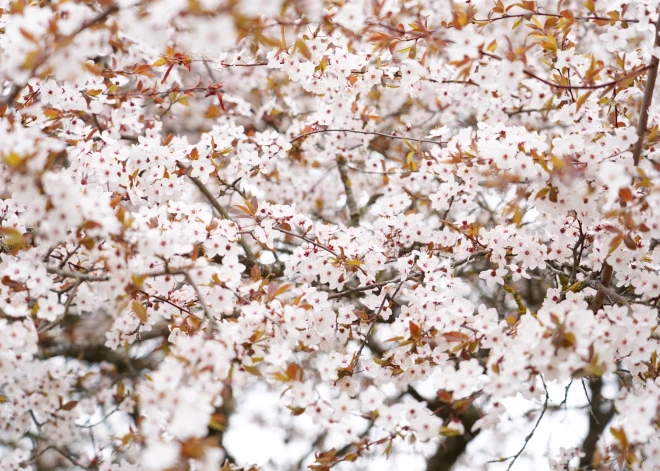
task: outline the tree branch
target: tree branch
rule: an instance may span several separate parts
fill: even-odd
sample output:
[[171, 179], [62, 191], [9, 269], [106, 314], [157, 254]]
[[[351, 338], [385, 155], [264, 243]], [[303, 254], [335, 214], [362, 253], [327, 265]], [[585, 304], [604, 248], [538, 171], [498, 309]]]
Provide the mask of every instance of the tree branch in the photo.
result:
[[[650, 65], [646, 85], [642, 102], [637, 130], [637, 135], [638, 139], [632, 149], [635, 167], [638, 165], [643, 147], [643, 142], [646, 131], [648, 120], [648, 112], [651, 105], [658, 71], [659, 58], [653, 55]], [[654, 47], [660, 47], [660, 13], [655, 24], [655, 36]]]
[[193, 288], [200, 304], [202, 308], [206, 318], [209, 319], [211, 315], [210, 309], [205, 301], [202, 293], [197, 284], [192, 278], [188, 272], [184, 272], [184, 276], [189, 285]]
[[[186, 167], [181, 163], [177, 161], [177, 166], [185, 171], [185, 174], [200, 191], [211, 205], [220, 215], [224, 219], [231, 220], [227, 211], [217, 200], [207, 187], [199, 179], [188, 174]], [[255, 261], [255, 256], [248, 244], [242, 237], [238, 241], [245, 253], [247, 258]]]
[[352, 189], [352, 184], [346, 171], [346, 159], [342, 156], [337, 156], [337, 164], [340, 175], [341, 181], [344, 187], [347, 200], [346, 203], [349, 209], [350, 221], [350, 226], [355, 227], [359, 225], [360, 217], [360, 212], [354, 195]]
[[[116, 368], [118, 373], [122, 373], [131, 372], [136, 374], [145, 369], [152, 369], [157, 365], [153, 362], [153, 358], [135, 359], [118, 351], [106, 347], [104, 343], [90, 343], [86, 344], [78, 343], [67, 343], [56, 345], [51, 347], [47, 346], [40, 351], [38, 357], [44, 359], [56, 357], [63, 357], [77, 359], [89, 363], [96, 363], [107, 362], [113, 364]], [[170, 333], [169, 328], [165, 327], [155, 327], [150, 333], [150, 338], [154, 338], [166, 336]]]
[[[605, 412], [602, 411], [603, 398], [601, 393], [602, 387], [602, 379], [598, 377], [590, 378], [590, 385], [592, 393], [590, 404], [589, 429], [587, 435], [583, 441], [582, 448], [584, 455], [580, 461], [580, 468], [584, 467], [586, 469], [591, 465], [596, 448], [596, 445], [608, 423], [614, 415], [614, 407], [612, 406]], [[609, 287], [613, 273], [613, 268], [606, 262], [604, 262], [597, 293], [589, 307], [595, 314], [599, 310], [607, 296], [612, 296]], [[626, 304], [630, 308], [626, 300]]]
[[476, 421], [480, 418], [481, 414], [480, 410], [475, 405], [471, 405], [464, 413], [459, 415], [466, 431], [463, 435], [448, 437], [440, 443], [436, 452], [427, 462], [426, 471], [450, 471], [454, 465], [463, 454], [469, 443], [481, 432], [478, 430], [471, 433], [471, 429]]
[[410, 138], [403, 136], [398, 136], [386, 133], [346, 129], [320, 129], [301, 134], [288, 141], [292, 143], [303, 138], [314, 134], [323, 133], [339, 132], [361, 134], [366, 135], [379, 136], [399, 140], [405, 140], [413, 142], [419, 142], [433, 144], [442, 146], [446, 142], [417, 138]]
[[582, 450], [584, 454], [579, 463], [580, 469], [590, 469], [596, 449], [597, 443], [608, 424], [614, 415], [615, 410], [611, 402], [609, 408], [603, 411], [603, 405], [607, 402], [602, 395], [602, 388], [603, 384], [601, 378], [592, 378], [590, 381], [590, 387], [592, 395], [590, 402], [589, 429], [587, 435], [584, 439], [582, 445]]
[[76, 280], [94, 282], [107, 281], [111, 278], [108, 276], [97, 276], [82, 272], [73, 272], [54, 267], [47, 267], [47, 272], [51, 274], [55, 274], [67, 278], [75, 278]]
[[[57, 49], [58, 47], [67, 45], [79, 34], [93, 26], [103, 22], [111, 15], [120, 10], [117, 4], [113, 4], [95, 17], [84, 23], [76, 30], [70, 34], [60, 39], [55, 41], [53, 49]], [[4, 99], [0, 100], [0, 105], [12, 106], [19, 94], [25, 85], [21, 86], [13, 84], [8, 95]], [[42, 50], [30, 71], [29, 78], [32, 78], [39, 67], [44, 64], [51, 54]]]
[[586, 85], [563, 85], [551, 82], [538, 76], [525, 68], [523, 73], [545, 84], [555, 88], [569, 90], [577, 90], [579, 89], [592, 90], [612, 87], [617, 85], [624, 80], [633, 78], [638, 75], [650, 69], [652, 65], [648, 66], [645, 66], [630, 72], [620, 79], [600, 84]]
[[613, 267], [606, 262], [604, 262], [601, 274], [600, 285], [596, 294], [592, 302], [589, 307], [595, 314], [602, 306], [602, 305], [607, 295], [605, 289], [609, 289], [609, 287], [613, 273]]
[[497, 462], [501, 462], [511, 460], [507, 468], [507, 471], [510, 471], [514, 464], [518, 458], [523, 452], [535, 433], [548, 408], [549, 399], [549, 395], [548, 391], [547, 386], [543, 378], [543, 376], [539, 376], [542, 382], [545, 392], [545, 398], [542, 410], [533, 428], [529, 434], [525, 438], [524, 442], [522, 446], [517, 453], [511, 456], [494, 461]]
[[379, 282], [373, 283], [369, 285], [360, 287], [347, 289], [328, 296], [328, 300], [336, 299], [364, 291], [377, 289], [388, 284], [397, 283], [400, 281], [400, 278], [395, 278], [395, 279]]

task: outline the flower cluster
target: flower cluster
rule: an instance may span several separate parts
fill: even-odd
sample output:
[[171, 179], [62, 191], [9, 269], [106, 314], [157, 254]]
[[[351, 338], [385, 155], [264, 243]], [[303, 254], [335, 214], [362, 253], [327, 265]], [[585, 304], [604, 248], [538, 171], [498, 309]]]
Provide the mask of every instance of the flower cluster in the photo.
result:
[[[379, 459], [395, 455], [407, 468], [446, 469], [465, 461], [475, 469], [493, 459], [514, 466], [523, 453], [534, 453], [554, 469], [659, 469], [660, 365], [660, 97], [653, 97], [660, 53], [660, 12], [656, 1], [555, 2], [333, 1], [30, 1], [0, 3], [0, 429], [0, 470], [79, 469], [110, 471], [271, 469], [381, 467]], [[544, 452], [526, 446], [556, 413], [581, 415], [588, 423], [582, 438]], [[519, 405], [535, 403], [511, 456], [494, 436], [510, 430]], [[279, 438], [286, 454], [242, 439], [257, 428]], [[576, 388], [590, 399], [586, 407], [568, 407]], [[469, 443], [481, 440], [491, 446], [479, 455]], [[270, 407], [267, 414], [254, 412], [253, 399]]]

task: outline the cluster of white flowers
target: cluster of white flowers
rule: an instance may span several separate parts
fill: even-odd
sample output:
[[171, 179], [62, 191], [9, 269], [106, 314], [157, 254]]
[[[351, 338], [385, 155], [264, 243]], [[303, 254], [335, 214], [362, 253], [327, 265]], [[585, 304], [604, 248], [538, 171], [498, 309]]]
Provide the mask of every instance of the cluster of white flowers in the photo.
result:
[[[310, 465], [319, 471], [390, 455], [426, 454], [446, 469], [461, 459], [481, 464], [465, 446], [479, 434], [498, 433], [514, 400], [542, 404], [514, 456], [496, 448], [488, 458], [514, 463], [548, 415], [564, 410], [572, 382], [592, 386], [585, 442], [547, 452], [552, 469], [590, 469], [614, 463], [640, 471], [660, 468], [658, 429], [660, 409], [660, 190], [660, 100], [650, 88], [657, 74], [659, 9], [655, 1], [555, 2], [471, 2], [331, 0], [287, 1], [30, 1], [0, 3], [0, 470], [74, 469], [121, 470], [236, 470], [252, 464], [250, 455], [227, 445], [251, 393], [275, 397], [274, 416], [254, 419], [298, 444], [284, 457], [270, 457], [270, 470]], [[563, 402], [551, 408], [550, 386], [567, 391]]]

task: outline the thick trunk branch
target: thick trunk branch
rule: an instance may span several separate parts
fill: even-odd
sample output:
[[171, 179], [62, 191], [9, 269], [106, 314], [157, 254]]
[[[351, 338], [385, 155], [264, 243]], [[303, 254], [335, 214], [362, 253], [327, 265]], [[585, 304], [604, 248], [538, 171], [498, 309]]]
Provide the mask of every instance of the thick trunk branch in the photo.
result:
[[[50, 345], [47, 339], [46, 341], [42, 342], [42, 347], [37, 357], [44, 360], [55, 357], [62, 357], [75, 359], [89, 363], [97, 363], [106, 362], [114, 365], [119, 374], [128, 373], [137, 374], [141, 371], [154, 369], [157, 365], [157, 361], [154, 357], [138, 358], [131, 358], [127, 353], [109, 348], [102, 342], [78, 343], [68, 343]], [[167, 337], [170, 333], [168, 326], [158, 326], [147, 332], [141, 333], [141, 339], [145, 340], [154, 338]]]
[[589, 308], [595, 313], [601, 308], [607, 295], [606, 289], [609, 289], [610, 284], [613, 273], [613, 267], [606, 262], [604, 262], [601, 274], [600, 284], [603, 285], [598, 290]]
[[589, 426], [588, 432], [582, 443], [582, 450], [584, 454], [580, 461], [579, 467], [586, 470], [593, 469], [592, 465], [596, 449], [596, 446], [604, 431], [614, 415], [615, 411], [613, 404], [609, 403], [609, 407], [604, 405], [610, 401], [605, 400], [602, 395], [602, 390], [603, 384], [601, 378], [594, 378], [590, 380], [591, 398], [590, 403]]
[[[641, 107], [637, 130], [637, 135], [638, 139], [632, 150], [633, 154], [634, 164], [638, 165], [644, 145], [644, 138], [646, 133], [649, 114], [649, 109], [651, 105], [657, 76], [659, 61], [659, 57], [653, 56], [651, 60], [650, 67], [648, 72], [647, 81]], [[660, 14], [655, 25], [655, 36], [654, 47], [660, 47]]]
[[479, 409], [472, 404], [464, 413], [459, 416], [465, 428], [466, 432], [462, 435], [458, 436], [448, 437], [441, 442], [436, 452], [427, 462], [426, 471], [450, 471], [457, 461], [464, 453], [469, 443], [478, 435], [479, 431], [472, 433], [470, 431], [475, 422], [480, 418], [481, 414]]

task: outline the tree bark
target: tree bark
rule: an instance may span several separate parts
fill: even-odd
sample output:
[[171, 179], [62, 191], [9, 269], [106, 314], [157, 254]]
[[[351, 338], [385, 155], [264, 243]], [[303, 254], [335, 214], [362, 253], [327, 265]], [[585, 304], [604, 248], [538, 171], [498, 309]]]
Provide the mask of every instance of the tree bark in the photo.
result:
[[459, 416], [465, 428], [466, 433], [460, 436], [448, 437], [440, 443], [436, 452], [433, 456], [428, 459], [426, 471], [450, 471], [457, 461], [464, 453], [468, 445], [479, 433], [479, 431], [472, 433], [470, 431], [475, 422], [480, 418], [481, 414], [477, 406], [471, 405], [464, 413]]
[[[602, 434], [613, 417], [615, 412], [613, 404], [602, 396], [602, 390], [603, 384], [601, 378], [592, 378], [590, 382], [591, 395], [589, 421], [589, 427], [587, 435], [584, 439], [582, 445], [582, 450], [584, 454], [580, 461], [580, 469], [588, 470], [593, 469], [593, 460], [597, 448], [596, 445]], [[604, 406], [609, 402], [609, 407]]]
[[[648, 116], [648, 111], [651, 105], [658, 71], [659, 59], [658, 57], [653, 56], [651, 60], [650, 67], [648, 73], [646, 86], [641, 107], [637, 130], [637, 135], [638, 139], [633, 148], [633, 157], [635, 166], [638, 166], [644, 144], [643, 141], [647, 130]], [[654, 44], [655, 48], [660, 46], [660, 14], [655, 25], [655, 37]]]

